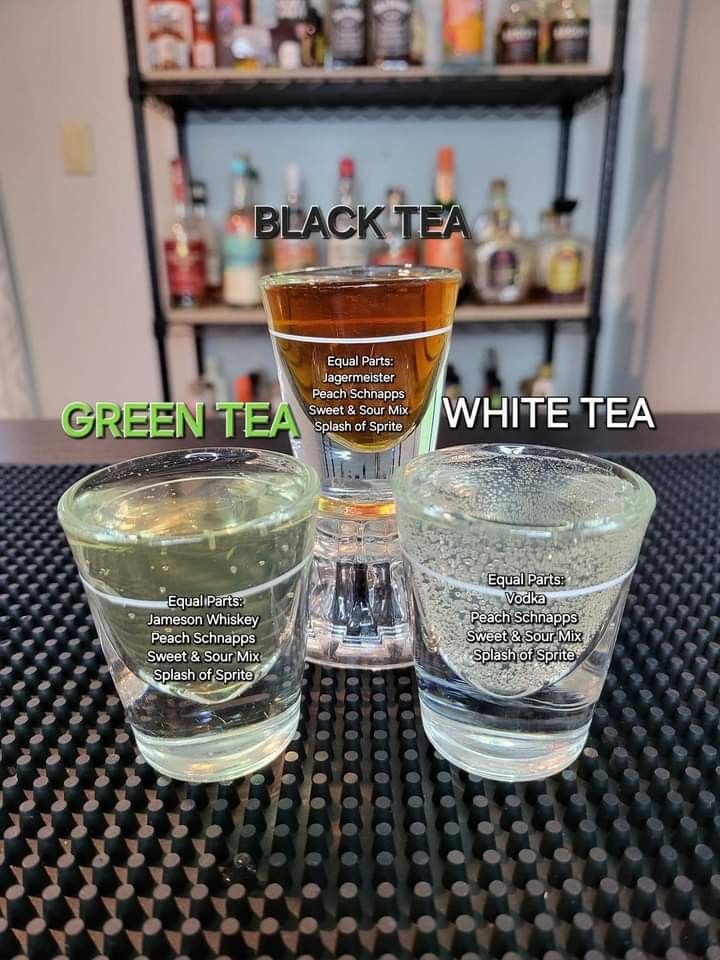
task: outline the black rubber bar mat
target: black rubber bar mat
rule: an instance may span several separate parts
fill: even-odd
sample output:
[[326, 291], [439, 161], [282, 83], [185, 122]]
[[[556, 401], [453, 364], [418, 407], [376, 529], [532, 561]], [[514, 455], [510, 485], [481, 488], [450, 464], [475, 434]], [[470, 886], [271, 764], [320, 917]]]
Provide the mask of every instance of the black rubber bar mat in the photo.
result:
[[26, 955], [32, 960], [108, 958], [313, 958], [416, 957], [499, 958], [706, 957], [717, 960], [720, 905], [720, 708], [720, 454], [623, 458], [654, 485], [660, 501], [637, 569], [614, 657], [586, 750], [574, 767], [546, 781], [511, 786], [480, 780], [453, 769], [429, 747], [421, 728], [411, 673], [362, 674], [307, 667], [302, 724], [290, 748], [273, 768], [231, 785], [188, 786], [157, 775], [137, 754], [109, 675], [68, 549], [54, 517], [57, 496], [88, 467], [5, 467], [0, 470], [0, 763], [1, 769], [0, 960]]

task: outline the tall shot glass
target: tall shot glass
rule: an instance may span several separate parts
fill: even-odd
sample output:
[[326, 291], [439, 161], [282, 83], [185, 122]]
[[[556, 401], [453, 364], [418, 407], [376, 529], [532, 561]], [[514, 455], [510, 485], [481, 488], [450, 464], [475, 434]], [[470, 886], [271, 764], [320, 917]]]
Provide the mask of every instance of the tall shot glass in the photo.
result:
[[292, 442], [295, 456], [316, 468], [323, 482], [314, 561], [310, 582], [308, 658], [328, 665], [377, 669], [410, 665], [413, 657], [408, 625], [408, 599], [398, 541], [394, 499], [389, 479], [407, 461], [434, 448], [440, 415], [445, 366], [460, 275], [455, 271], [429, 268], [375, 267], [309, 270], [267, 276], [260, 282], [284, 400], [291, 404], [301, 436]]
[[609, 665], [630, 581], [656, 498], [650, 485], [637, 474], [608, 461], [572, 452], [529, 445], [495, 444], [459, 447], [418, 457], [395, 478], [399, 532], [414, 595], [415, 662], [423, 723], [430, 741], [444, 756], [466, 770], [495, 780], [520, 781], [543, 778], [568, 766], [582, 750]]
[[164, 453], [118, 463], [83, 478], [67, 490], [58, 504], [58, 515], [72, 550], [111, 672], [143, 755], [160, 773], [190, 781], [229, 780], [266, 766], [286, 747], [297, 727], [305, 649], [305, 610], [307, 573], [311, 559], [319, 481], [314, 470], [285, 455], [236, 447]]

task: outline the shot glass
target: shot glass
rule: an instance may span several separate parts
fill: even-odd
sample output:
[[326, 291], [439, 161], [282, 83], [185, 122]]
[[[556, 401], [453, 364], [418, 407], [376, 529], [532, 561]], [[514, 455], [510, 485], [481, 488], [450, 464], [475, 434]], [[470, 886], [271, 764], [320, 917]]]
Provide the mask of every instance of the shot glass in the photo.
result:
[[297, 727], [305, 649], [306, 580], [312, 550], [319, 480], [314, 470], [286, 455], [239, 448], [222, 448], [163, 453], [126, 461], [95, 472], [70, 487], [59, 500], [58, 516], [70, 544], [112, 675], [143, 755], [162, 774], [189, 781], [223, 781], [253, 772], [272, 761], [287, 746]]
[[415, 663], [423, 723], [429, 740], [448, 760], [473, 773], [496, 780], [521, 781], [544, 778], [568, 766], [582, 750], [609, 665], [630, 581], [656, 498], [650, 485], [637, 474], [611, 462], [573, 452], [530, 445], [495, 444], [457, 447], [418, 457], [395, 478], [399, 532], [413, 594]]
[[416, 456], [434, 448], [439, 423], [445, 367], [460, 276], [455, 270], [385, 266], [368, 268], [314, 269], [270, 275], [262, 279], [263, 298], [284, 400], [291, 405], [301, 436], [292, 441], [295, 455], [318, 470], [322, 483], [315, 556], [310, 582], [308, 659], [334, 666], [379, 669], [411, 665], [412, 649], [408, 624], [408, 598], [398, 542], [394, 500], [390, 480], [395, 471]]

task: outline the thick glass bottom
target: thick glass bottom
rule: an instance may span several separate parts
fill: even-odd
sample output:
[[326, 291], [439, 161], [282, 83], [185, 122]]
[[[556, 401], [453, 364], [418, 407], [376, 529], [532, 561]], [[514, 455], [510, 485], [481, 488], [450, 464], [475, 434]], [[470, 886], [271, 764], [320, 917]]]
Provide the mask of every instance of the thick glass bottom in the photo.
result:
[[590, 721], [575, 729], [550, 733], [531, 733], [493, 729], [479, 724], [450, 719], [432, 706], [432, 699], [419, 693], [422, 720], [427, 737], [435, 748], [450, 762], [471, 773], [493, 780], [509, 782], [521, 782], [542, 779], [560, 772], [574, 762], [583, 749], [589, 732]]
[[265, 721], [251, 725], [238, 724], [209, 735], [180, 738], [152, 737], [133, 728], [140, 751], [149, 764], [160, 773], [175, 779], [193, 782], [225, 782], [250, 774], [272, 763], [289, 744], [298, 726], [300, 714], [300, 699], [294, 705], [283, 712]]
[[409, 628], [407, 583], [399, 545], [393, 502], [370, 503], [353, 503], [346, 511], [320, 517], [308, 593], [307, 659], [325, 666], [376, 670], [406, 667], [412, 665], [412, 645]]

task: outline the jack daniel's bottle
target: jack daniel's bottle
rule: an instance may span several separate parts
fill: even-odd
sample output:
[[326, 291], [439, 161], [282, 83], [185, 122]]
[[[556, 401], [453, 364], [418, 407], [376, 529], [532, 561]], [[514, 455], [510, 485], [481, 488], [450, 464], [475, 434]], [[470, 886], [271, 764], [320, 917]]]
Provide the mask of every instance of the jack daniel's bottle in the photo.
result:
[[496, 38], [496, 63], [507, 65], [522, 65], [538, 63], [538, 55], [540, 28], [538, 8], [534, 0], [510, 0], [505, 5], [505, 9], [498, 23]]
[[336, 67], [356, 66], [366, 64], [366, 21], [364, 0], [330, 0], [328, 16], [332, 65]]
[[411, 57], [413, 0], [370, 0], [370, 29], [372, 62], [377, 66], [390, 67], [405, 67], [409, 64]]

